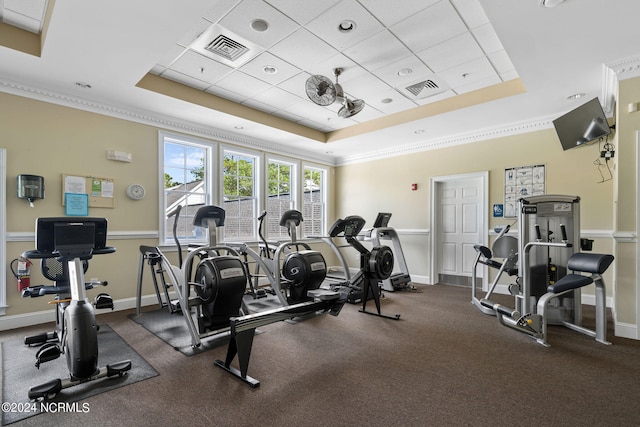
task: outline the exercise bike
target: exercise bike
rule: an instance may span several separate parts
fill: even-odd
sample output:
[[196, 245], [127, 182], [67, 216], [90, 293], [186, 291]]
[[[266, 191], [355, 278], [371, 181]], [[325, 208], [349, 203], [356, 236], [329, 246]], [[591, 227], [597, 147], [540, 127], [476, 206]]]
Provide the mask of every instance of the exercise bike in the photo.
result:
[[[106, 377], [123, 377], [131, 368], [131, 360], [126, 360], [98, 368], [98, 327], [93, 306], [86, 297], [86, 290], [99, 285], [106, 285], [106, 282], [84, 282], [84, 274], [93, 255], [109, 254], [115, 252], [115, 248], [106, 246], [107, 222], [105, 218], [39, 218], [36, 223], [36, 249], [24, 252], [23, 256], [33, 259], [42, 259], [41, 268], [45, 277], [56, 282], [53, 286], [36, 286], [23, 289], [22, 297], [36, 297], [54, 294], [55, 298], [56, 331], [25, 337], [25, 345], [42, 345], [36, 356], [36, 366], [58, 358], [65, 353], [69, 372], [69, 378], [53, 380], [30, 389], [28, 395], [31, 400], [45, 400], [54, 396], [62, 390], [83, 383]], [[110, 296], [101, 292], [96, 298], [96, 308], [113, 308], [113, 302]]]

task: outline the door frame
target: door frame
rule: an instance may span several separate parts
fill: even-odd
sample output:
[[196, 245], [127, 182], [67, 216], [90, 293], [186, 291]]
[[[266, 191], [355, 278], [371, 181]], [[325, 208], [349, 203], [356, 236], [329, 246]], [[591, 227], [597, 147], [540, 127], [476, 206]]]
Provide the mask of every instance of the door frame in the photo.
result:
[[7, 307], [6, 302], [6, 293], [7, 289], [6, 278], [7, 271], [6, 270], [6, 206], [6, 176], [7, 154], [7, 150], [3, 148], [0, 148], [0, 187], [3, 191], [0, 191], [0, 258], [3, 262], [0, 262], [0, 315], [4, 315]]
[[[439, 258], [442, 252], [439, 246], [438, 238], [440, 226], [440, 206], [438, 192], [440, 186], [444, 183], [473, 179], [479, 179], [483, 194], [482, 195], [481, 217], [480, 232], [482, 241], [477, 243], [484, 245], [488, 245], [488, 231], [489, 227], [488, 208], [488, 189], [489, 174], [488, 170], [481, 172], [476, 172], [443, 176], [430, 177], [430, 238], [430, 276], [434, 285], [438, 282], [439, 272]], [[486, 286], [486, 275], [482, 269], [481, 272], [483, 279], [483, 290]]]

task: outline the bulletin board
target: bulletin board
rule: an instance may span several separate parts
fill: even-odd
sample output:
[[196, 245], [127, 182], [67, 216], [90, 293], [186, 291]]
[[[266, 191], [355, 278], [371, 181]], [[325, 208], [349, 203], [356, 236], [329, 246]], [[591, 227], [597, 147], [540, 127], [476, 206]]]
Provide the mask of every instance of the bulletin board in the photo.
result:
[[516, 217], [518, 200], [524, 197], [545, 194], [546, 180], [546, 176], [545, 165], [534, 165], [505, 169], [504, 217]]
[[108, 178], [89, 176], [71, 175], [63, 174], [62, 179], [62, 203], [64, 207], [69, 194], [87, 194], [88, 207], [111, 208], [115, 208], [114, 197], [114, 179]]

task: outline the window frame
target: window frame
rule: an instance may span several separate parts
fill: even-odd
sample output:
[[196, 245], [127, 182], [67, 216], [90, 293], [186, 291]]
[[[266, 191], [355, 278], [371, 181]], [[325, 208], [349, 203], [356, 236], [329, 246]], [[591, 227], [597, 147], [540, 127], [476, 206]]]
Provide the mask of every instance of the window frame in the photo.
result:
[[[216, 144], [208, 141], [183, 135], [179, 135], [161, 131], [159, 134], [159, 172], [158, 176], [159, 194], [159, 221], [158, 238], [160, 246], [176, 246], [173, 236], [166, 231], [171, 228], [173, 224], [166, 216], [166, 197], [164, 177], [165, 169], [165, 147], [166, 143], [200, 148], [205, 150], [205, 154], [204, 177], [203, 181], [205, 186], [204, 197], [204, 205], [211, 204], [213, 200], [216, 200], [216, 186], [214, 186], [216, 174], [214, 169], [216, 152], [215, 148]], [[184, 239], [184, 244], [195, 243], [206, 243], [206, 235], [199, 238], [190, 238]]]
[[[228, 239], [225, 233], [224, 240], [238, 241], [239, 238], [243, 241], [257, 241], [258, 237], [257, 230], [257, 217], [262, 204], [262, 194], [264, 194], [262, 188], [264, 181], [262, 174], [262, 165], [264, 161], [263, 154], [250, 149], [223, 144], [219, 145], [219, 182], [218, 186], [219, 196], [219, 205], [223, 207], [227, 211], [225, 206], [224, 173], [224, 164], [225, 154], [228, 152], [247, 157], [252, 157], [255, 161], [253, 173], [253, 187], [254, 191], [253, 202], [253, 212], [251, 224], [252, 231], [250, 236], [237, 237]], [[227, 230], [225, 222], [225, 231]]]
[[[300, 161], [297, 160], [271, 154], [266, 154], [265, 157], [264, 192], [265, 195], [262, 208], [268, 212], [267, 221], [271, 218], [271, 220], [275, 220], [279, 225], [281, 214], [274, 218], [273, 212], [269, 212], [268, 207], [268, 202], [270, 197], [269, 190], [269, 166], [271, 163], [275, 163], [287, 165], [291, 167], [290, 176], [290, 205], [289, 209], [299, 209], [300, 204], [299, 199], [299, 179]], [[269, 222], [267, 222], [265, 229], [265, 238], [279, 239], [288, 237], [283, 230], [278, 234], [269, 233]]]
[[[303, 238], [312, 238], [326, 235], [327, 231], [328, 204], [329, 180], [329, 168], [321, 165], [307, 162], [302, 162], [301, 166], [300, 181], [300, 209], [304, 216], [305, 198], [304, 199], [305, 184], [305, 173], [307, 169], [313, 170], [321, 172], [321, 181], [320, 185], [322, 198], [321, 203], [321, 212], [320, 227], [321, 229], [318, 234], [314, 233], [311, 235], [306, 234], [304, 226], [302, 227], [301, 234]], [[305, 215], [305, 221], [307, 220]]]

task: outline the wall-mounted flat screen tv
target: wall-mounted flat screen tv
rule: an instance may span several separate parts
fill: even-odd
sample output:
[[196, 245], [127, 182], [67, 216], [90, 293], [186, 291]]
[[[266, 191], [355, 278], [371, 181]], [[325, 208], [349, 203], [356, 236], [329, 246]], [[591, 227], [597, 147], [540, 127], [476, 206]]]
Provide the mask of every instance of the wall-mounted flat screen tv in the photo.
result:
[[610, 134], [611, 130], [608, 123], [602, 107], [597, 97], [552, 121], [564, 150], [566, 150], [584, 145], [597, 140]]

